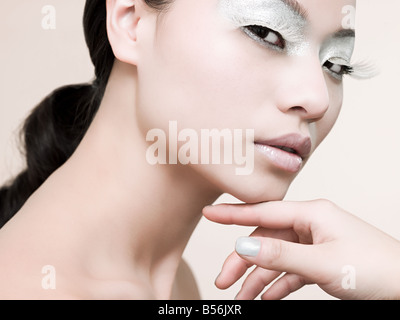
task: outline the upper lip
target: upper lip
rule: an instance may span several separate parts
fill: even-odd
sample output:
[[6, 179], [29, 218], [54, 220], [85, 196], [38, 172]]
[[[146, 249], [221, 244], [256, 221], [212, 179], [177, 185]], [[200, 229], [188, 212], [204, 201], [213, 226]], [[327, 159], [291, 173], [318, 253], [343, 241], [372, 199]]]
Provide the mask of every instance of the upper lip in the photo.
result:
[[256, 144], [269, 146], [272, 147], [282, 147], [286, 148], [293, 149], [295, 153], [303, 159], [307, 158], [311, 154], [312, 143], [310, 137], [301, 135], [299, 134], [293, 133], [291, 134], [284, 135], [280, 137], [267, 140], [255, 141]]

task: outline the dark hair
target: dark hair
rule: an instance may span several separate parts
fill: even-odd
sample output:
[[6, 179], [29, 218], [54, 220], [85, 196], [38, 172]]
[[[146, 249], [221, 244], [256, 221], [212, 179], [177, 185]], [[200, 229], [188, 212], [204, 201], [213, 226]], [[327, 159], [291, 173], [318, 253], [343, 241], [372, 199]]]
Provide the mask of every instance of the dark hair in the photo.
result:
[[[92, 83], [65, 86], [55, 90], [34, 108], [23, 124], [20, 133], [21, 146], [26, 160], [26, 169], [0, 188], [0, 228], [15, 215], [29, 198], [53, 172], [66, 162], [76, 149], [90, 125], [100, 105], [113, 65], [115, 58], [107, 36], [106, 23], [106, 0], [86, 0], [83, 21], [85, 38], [94, 67], [95, 78]], [[143, 0], [149, 7], [158, 10], [162, 9], [172, 0]]]

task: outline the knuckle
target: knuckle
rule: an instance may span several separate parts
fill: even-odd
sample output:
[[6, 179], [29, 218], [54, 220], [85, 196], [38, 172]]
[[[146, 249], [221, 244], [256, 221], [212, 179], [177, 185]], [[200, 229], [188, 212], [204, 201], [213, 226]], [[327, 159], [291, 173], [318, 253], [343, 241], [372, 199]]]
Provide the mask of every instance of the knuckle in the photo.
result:
[[313, 205], [310, 209], [308, 213], [308, 220], [309, 220], [311, 224], [325, 224], [330, 220], [335, 217], [337, 217], [337, 213], [338, 213], [340, 208], [333, 202], [329, 200], [325, 199], [319, 199], [313, 201]]
[[270, 240], [272, 241], [268, 241], [268, 244], [265, 249], [266, 250], [266, 254], [264, 256], [266, 265], [273, 267], [273, 266], [280, 265], [284, 256], [284, 246], [282, 241], [276, 240]]
[[323, 213], [327, 211], [329, 211], [336, 207], [336, 206], [332, 201], [325, 199], [319, 199], [313, 201], [313, 204], [318, 208], [317, 213]]

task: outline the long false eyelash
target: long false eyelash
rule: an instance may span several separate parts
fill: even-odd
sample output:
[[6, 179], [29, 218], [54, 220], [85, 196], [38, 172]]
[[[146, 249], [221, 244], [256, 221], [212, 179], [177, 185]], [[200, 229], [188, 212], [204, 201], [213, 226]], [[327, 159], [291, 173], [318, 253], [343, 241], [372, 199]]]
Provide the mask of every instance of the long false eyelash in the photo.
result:
[[358, 80], [365, 80], [370, 79], [377, 76], [379, 73], [379, 71], [375, 63], [367, 61], [362, 61], [360, 62], [353, 63], [350, 65], [346, 67], [348, 67], [347, 74], [351, 77]]

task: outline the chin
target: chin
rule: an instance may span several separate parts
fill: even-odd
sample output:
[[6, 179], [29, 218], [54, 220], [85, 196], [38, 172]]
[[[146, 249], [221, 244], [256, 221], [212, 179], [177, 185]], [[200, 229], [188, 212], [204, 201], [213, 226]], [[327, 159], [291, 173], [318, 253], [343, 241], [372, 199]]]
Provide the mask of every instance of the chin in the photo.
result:
[[263, 175], [258, 177], [253, 176], [247, 178], [243, 177], [239, 178], [236, 177], [228, 183], [225, 182], [221, 189], [225, 192], [229, 194], [241, 201], [245, 203], [253, 204], [258, 203], [272, 201], [282, 201], [285, 197], [288, 191], [293, 178], [291, 179], [280, 177]]
[[[210, 166], [204, 171], [205, 167], [199, 166], [201, 167], [195, 167], [200, 175], [208, 181], [211, 189], [217, 190], [219, 194], [229, 194], [236, 198], [242, 202], [252, 204], [270, 201], [282, 201], [286, 195], [291, 184], [295, 177], [293, 174], [287, 174], [280, 171], [266, 170], [255, 170], [251, 175], [245, 176], [246, 175], [240, 176], [235, 174], [235, 167], [229, 166], [219, 166], [217, 170], [215, 166]], [[203, 170], [198, 170], [200, 168]]]
[[239, 200], [245, 203], [253, 204], [258, 203], [272, 201], [282, 201], [287, 194], [288, 188], [276, 188], [266, 187], [262, 189], [255, 187], [251, 188], [243, 188], [240, 190], [232, 190], [227, 192]]

